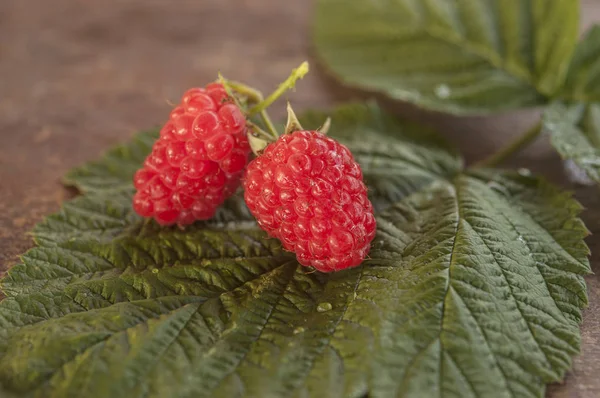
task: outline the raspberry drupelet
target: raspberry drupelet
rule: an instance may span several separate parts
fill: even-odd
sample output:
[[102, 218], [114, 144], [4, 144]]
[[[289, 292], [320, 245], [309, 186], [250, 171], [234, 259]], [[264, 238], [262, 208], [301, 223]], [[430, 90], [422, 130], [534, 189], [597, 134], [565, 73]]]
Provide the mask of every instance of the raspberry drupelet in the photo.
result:
[[317, 131], [307, 131], [303, 130], [284, 135], [266, 147], [263, 153], [249, 164], [243, 183], [246, 204], [262, 228], [271, 236], [279, 239], [286, 250], [295, 252], [298, 260], [303, 266], [311, 266], [323, 272], [335, 271], [359, 265], [367, 255], [376, 230], [376, 223], [360, 166], [354, 159], [347, 147]]
[[152, 217], [161, 225], [186, 225], [198, 220], [210, 219], [224, 200], [235, 192], [239, 185], [241, 176], [251, 151], [247, 138], [248, 131], [245, 116], [220, 83], [212, 83], [203, 88], [192, 88], [184, 94], [180, 104], [173, 109], [168, 120], [160, 132], [160, 137], [155, 143], [142, 168], [135, 173], [134, 184], [137, 191], [133, 199], [133, 208], [141, 216]]

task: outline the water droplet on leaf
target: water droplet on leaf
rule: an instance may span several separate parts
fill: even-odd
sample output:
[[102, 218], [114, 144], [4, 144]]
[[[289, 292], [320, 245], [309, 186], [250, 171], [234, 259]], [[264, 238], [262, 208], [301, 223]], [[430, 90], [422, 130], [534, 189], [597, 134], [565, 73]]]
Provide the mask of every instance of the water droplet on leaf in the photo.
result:
[[298, 334], [303, 332], [306, 330], [302, 327], [298, 327], [293, 330], [293, 334]]
[[518, 170], [518, 174], [525, 177], [531, 176], [531, 174], [532, 174], [530, 170], [526, 168], [521, 168], [519, 169]]
[[451, 90], [449, 86], [445, 84], [439, 84], [435, 89], [435, 95], [439, 98], [443, 99], [448, 98], [451, 94]]
[[324, 303], [320, 303], [317, 307], [317, 312], [326, 312], [332, 309], [332, 304], [328, 302], [322, 302]]

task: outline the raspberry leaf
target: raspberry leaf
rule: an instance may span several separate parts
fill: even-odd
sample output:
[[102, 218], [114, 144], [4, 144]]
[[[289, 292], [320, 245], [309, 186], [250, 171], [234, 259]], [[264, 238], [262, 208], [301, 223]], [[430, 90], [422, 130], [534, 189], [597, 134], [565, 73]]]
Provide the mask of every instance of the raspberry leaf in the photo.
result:
[[[489, 171], [461, 172], [461, 160], [431, 132], [400, 122], [372, 106], [349, 105], [332, 112], [332, 133], [354, 145], [377, 194], [389, 202], [393, 197], [376, 185], [387, 167], [391, 182], [405, 184], [378, 217], [379, 230], [368, 260], [357, 268], [331, 274], [309, 273], [276, 240], [268, 239], [236, 201], [229, 202], [218, 220], [195, 224], [183, 231], [142, 221], [131, 209], [131, 179], [136, 161], [143, 161], [140, 145], [152, 135], [139, 135], [132, 143], [109, 152], [104, 159], [71, 172], [67, 180], [85, 192], [34, 229], [37, 246], [22, 256], [22, 264], [14, 266], [0, 283], [7, 297], [0, 304], [0, 392], [16, 396], [156, 397], [307, 396], [455, 396], [466, 397], [541, 396], [545, 384], [561, 379], [579, 347], [578, 326], [587, 297], [582, 276], [590, 271], [583, 237], [588, 233], [578, 217], [580, 206], [568, 195], [535, 178]], [[316, 111], [299, 118], [308, 128], [323, 122], [323, 115]]]
[[560, 90], [578, 37], [579, 3], [571, 0], [533, 0], [525, 2], [515, 0], [407, 1], [318, 0], [317, 5], [314, 38], [317, 51], [325, 66], [344, 83], [382, 92], [393, 98], [411, 102], [427, 108], [453, 113], [483, 113], [544, 104]]
[[457, 176], [451, 183], [439, 184], [408, 198], [381, 217], [379, 225], [383, 244], [373, 252], [371, 266], [365, 266], [363, 281], [377, 280], [362, 298], [367, 301], [380, 297], [380, 323], [373, 369], [373, 396], [535, 397], [542, 396], [545, 383], [561, 380], [580, 344], [578, 325], [581, 321], [581, 308], [587, 303], [586, 288], [582, 275], [589, 273], [588, 250], [582, 239], [588, 233], [577, 216], [581, 207], [567, 195], [535, 178], [488, 172]]

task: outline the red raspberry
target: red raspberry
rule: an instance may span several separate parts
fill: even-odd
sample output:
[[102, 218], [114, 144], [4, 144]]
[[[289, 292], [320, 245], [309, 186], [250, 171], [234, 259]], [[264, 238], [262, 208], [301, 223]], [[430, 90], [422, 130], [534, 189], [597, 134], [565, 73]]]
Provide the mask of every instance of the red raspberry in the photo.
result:
[[271, 236], [280, 239], [285, 249], [296, 253], [298, 261], [305, 266], [311, 266], [323, 272], [335, 271], [359, 265], [367, 255], [376, 230], [376, 224], [372, 205], [367, 196], [367, 189], [364, 183], [361, 168], [345, 146], [317, 131], [298, 131], [281, 137], [265, 149], [264, 153], [250, 163], [244, 180], [245, 198], [248, 207], [262, 228]]
[[133, 199], [133, 208], [140, 216], [153, 217], [162, 225], [178, 224], [184, 225], [211, 218], [226, 198], [233, 194], [240, 184], [240, 178], [250, 153], [245, 116], [228, 95], [221, 84], [213, 83], [203, 88], [192, 88], [183, 95], [181, 104], [174, 108], [167, 123], [163, 127], [150, 155], [146, 159], [142, 168], [135, 173], [134, 184], [137, 191]]

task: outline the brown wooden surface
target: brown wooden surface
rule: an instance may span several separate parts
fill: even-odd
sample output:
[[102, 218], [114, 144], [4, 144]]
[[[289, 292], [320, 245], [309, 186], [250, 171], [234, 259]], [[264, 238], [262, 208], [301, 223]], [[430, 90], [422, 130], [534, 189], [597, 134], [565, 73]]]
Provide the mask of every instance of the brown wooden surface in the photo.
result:
[[[170, 109], [168, 101], [175, 102], [186, 88], [213, 80], [218, 70], [229, 77], [249, 82], [267, 92], [303, 59], [312, 60], [309, 36], [310, 4], [308, 0], [285, 1], [273, 0], [0, 0], [0, 273], [18, 260], [18, 255], [33, 245], [27, 231], [44, 216], [55, 211], [70, 194], [59, 184], [60, 177], [70, 168], [97, 157], [110, 146], [125, 141], [137, 130], [154, 126], [164, 121]], [[537, 115], [527, 112], [483, 118], [461, 119], [419, 111], [409, 106], [385, 101], [386, 106], [400, 114], [444, 129], [446, 135], [455, 141], [470, 161], [480, 158], [528, 126]], [[594, 275], [587, 277], [591, 306], [586, 310], [582, 330], [582, 351], [564, 384], [551, 386], [547, 395], [554, 398], [573, 397], [600, 397], [600, 279]], [[298, 85], [297, 92], [290, 97], [297, 110], [328, 105], [361, 96], [356, 92], [342, 88], [314, 67], [310, 75]], [[566, 184], [559, 159], [543, 139], [511, 163], [515, 167], [528, 167], [558, 183]], [[590, 230], [598, 235], [589, 238], [594, 272], [600, 273], [600, 200], [597, 188], [572, 187], [588, 209], [583, 216]], [[600, 1], [585, 0], [582, 24], [588, 26], [600, 17]], [[282, 116], [283, 108], [275, 107], [274, 116]]]

